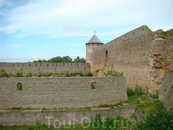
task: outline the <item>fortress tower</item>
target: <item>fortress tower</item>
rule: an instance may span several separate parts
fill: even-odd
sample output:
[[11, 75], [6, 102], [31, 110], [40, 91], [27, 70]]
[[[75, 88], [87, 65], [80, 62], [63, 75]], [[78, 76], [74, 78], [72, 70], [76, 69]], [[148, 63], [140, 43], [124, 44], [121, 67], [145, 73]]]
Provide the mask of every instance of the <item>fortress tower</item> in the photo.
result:
[[92, 59], [93, 48], [103, 45], [104, 45], [98, 38], [98, 37], [94, 34], [92, 38], [86, 43], [86, 63], [91, 63]]

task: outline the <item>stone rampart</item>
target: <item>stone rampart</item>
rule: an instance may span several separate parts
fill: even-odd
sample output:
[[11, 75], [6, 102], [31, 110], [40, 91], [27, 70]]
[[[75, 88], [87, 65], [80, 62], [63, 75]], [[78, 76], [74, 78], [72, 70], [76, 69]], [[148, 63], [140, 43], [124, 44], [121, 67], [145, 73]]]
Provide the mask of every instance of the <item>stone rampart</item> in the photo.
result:
[[[125, 118], [129, 118], [133, 113], [135, 113], [136, 106], [127, 106], [123, 107], [114, 109], [104, 110], [84, 111], [63, 112], [44, 112], [46, 113], [40, 112], [31, 112], [33, 111], [27, 112], [0, 112], [0, 125], [5, 126], [10, 126], [17, 125], [15, 126], [22, 125], [35, 125], [35, 121], [38, 120], [39, 120], [44, 124], [49, 126], [49, 125], [57, 127], [60, 125], [65, 125], [70, 124], [68, 125], [82, 124], [89, 123], [92, 117], [93, 117], [97, 114], [101, 114], [102, 118], [104, 118], [108, 116], [111, 116], [116, 117], [117, 115], [121, 116]], [[125, 122], [121, 122], [125, 124], [124, 127], [126, 127], [127, 123]]]
[[113, 40], [102, 46], [101, 46], [94, 48], [93, 53], [93, 58], [91, 64], [91, 69], [94, 74], [97, 70], [100, 70], [98, 75], [101, 76], [108, 71], [113, 70], [123, 73], [126, 79], [126, 87], [130, 87], [133, 88], [137, 85], [139, 85], [145, 87], [149, 87], [149, 91], [152, 93], [157, 93], [162, 85], [162, 83], [165, 73], [170, 70], [173, 65], [173, 59], [172, 32], [170, 35], [164, 36], [164, 38], [161, 37], [155, 33], [154, 33], [146, 26], [142, 26], [123, 35]]
[[[39, 78], [27, 78], [23, 77], [21, 78], [0, 78], [0, 109], [5, 109], [15, 107], [20, 107], [27, 108], [25, 107], [38, 108], [63, 108], [61, 107], [73, 108], [86, 107], [97, 106], [105, 104], [115, 104], [121, 101], [127, 100], [127, 95], [125, 85], [125, 78], [123, 77], [116, 78], [110, 77], [98, 78], [100, 77], [80, 78], [82, 77], [76, 78], [78, 77], [70, 78], [43, 78], [45, 77]], [[22, 90], [18, 90], [18, 83], [22, 84]]]
[[44, 73], [67, 73], [67, 72], [71, 73], [78, 72], [85, 73], [89, 73], [91, 71], [90, 64], [86, 63], [48, 63], [50, 62], [46, 63], [9, 63], [1, 62], [0, 65], [0, 69], [4, 69], [7, 73], [11, 73], [14, 74], [19, 71], [22, 71], [24, 75], [28, 74], [29, 73], [35, 74]]

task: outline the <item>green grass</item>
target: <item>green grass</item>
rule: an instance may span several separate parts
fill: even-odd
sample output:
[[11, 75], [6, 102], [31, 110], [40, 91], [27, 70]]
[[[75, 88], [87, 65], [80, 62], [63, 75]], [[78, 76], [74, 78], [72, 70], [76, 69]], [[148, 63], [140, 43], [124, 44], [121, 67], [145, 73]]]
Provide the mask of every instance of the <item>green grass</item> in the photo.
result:
[[137, 111], [140, 111], [144, 113], [151, 113], [157, 111], [165, 109], [164, 108], [163, 103], [161, 101], [157, 100], [152, 102], [150, 101], [146, 101], [142, 103], [140, 103], [139, 108], [138, 106]]
[[130, 116], [130, 120], [133, 120], [138, 121], [137, 116], [134, 114], [133, 114]]
[[103, 104], [105, 105], [101, 105], [98, 107], [103, 108], [105, 107], [114, 108], [114, 105]]
[[28, 107], [24, 108], [20, 107], [14, 107], [12, 108], [8, 108], [5, 110], [38, 110], [40, 108], [32, 108]]
[[107, 75], [105, 76], [109, 75], [115, 77], [123, 77], [123, 74], [119, 72], [115, 71], [109, 71], [103, 75]]
[[118, 103], [113, 106], [119, 107], [123, 106], [123, 101], [122, 101]]
[[148, 113], [158, 110], [164, 109], [163, 103], [162, 102], [158, 100], [158, 95], [153, 95], [149, 93], [147, 88], [144, 88], [138, 85], [137, 85], [135, 89], [127, 88], [128, 100], [124, 102], [127, 103], [131, 105], [138, 105], [137, 110], [138, 111], [140, 111], [144, 113]]

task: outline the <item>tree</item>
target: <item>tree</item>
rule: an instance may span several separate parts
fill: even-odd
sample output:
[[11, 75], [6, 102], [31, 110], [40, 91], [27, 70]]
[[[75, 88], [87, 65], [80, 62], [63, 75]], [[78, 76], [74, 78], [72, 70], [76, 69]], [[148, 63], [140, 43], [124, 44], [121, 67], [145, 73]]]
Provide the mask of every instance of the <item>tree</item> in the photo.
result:
[[70, 62], [78, 63], [81, 62], [82, 63], [86, 63], [86, 59], [84, 58], [80, 58], [78, 55], [75, 59], [74, 57], [74, 61], [71, 57], [67, 56], [60, 57], [62, 56], [60, 56], [56, 56], [58, 57], [54, 57], [48, 60], [44, 60], [43, 58], [43, 60], [39, 59], [38, 61], [33, 61], [34, 63], [41, 62], [39, 63], [44, 62], [55, 62], [59, 63]]
[[63, 56], [62, 58], [62, 62], [72, 62], [72, 58], [71, 58], [68, 56]]
[[76, 58], [75, 57], [73, 62], [80, 62], [85, 63], [87, 61], [83, 58], [80, 58], [78, 55]]
[[62, 62], [62, 58], [59, 56], [55, 57], [54, 57], [48, 60], [48, 62]]

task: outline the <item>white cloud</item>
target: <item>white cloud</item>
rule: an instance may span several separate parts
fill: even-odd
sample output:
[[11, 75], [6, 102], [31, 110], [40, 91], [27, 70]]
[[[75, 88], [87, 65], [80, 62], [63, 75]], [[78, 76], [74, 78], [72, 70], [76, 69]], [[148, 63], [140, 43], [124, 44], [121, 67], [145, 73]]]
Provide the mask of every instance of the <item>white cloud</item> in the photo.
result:
[[6, 45], [6, 47], [8, 47], [12, 48], [17, 49], [21, 47], [24, 47], [26, 45], [22, 44], [9, 44], [11, 45]]
[[[31, 35], [48, 34], [58, 37], [65, 36], [75, 36], [86, 35], [90, 29], [99, 28], [103, 28], [102, 30], [107, 27], [125, 25], [135, 25], [140, 26], [144, 24], [148, 24], [156, 28], [155, 25], [156, 22], [162, 23], [167, 19], [164, 19], [171, 16], [173, 2], [170, 0], [160, 0], [158, 3], [158, 0], [147, 1], [141, 0], [96, 0], [48, 0], [38, 0], [34, 1], [32, 0], [28, 3], [26, 5], [20, 6], [8, 11], [5, 25], [0, 24], [0, 31], [4, 31], [8, 34], [16, 34], [19, 38], [29, 36]], [[172, 24], [167, 25], [169, 28]], [[5, 0], [0, 0], [2, 2]], [[173, 20], [171, 17], [170, 19], [171, 20]]]
[[33, 59], [38, 58], [38, 56], [32, 56]]

